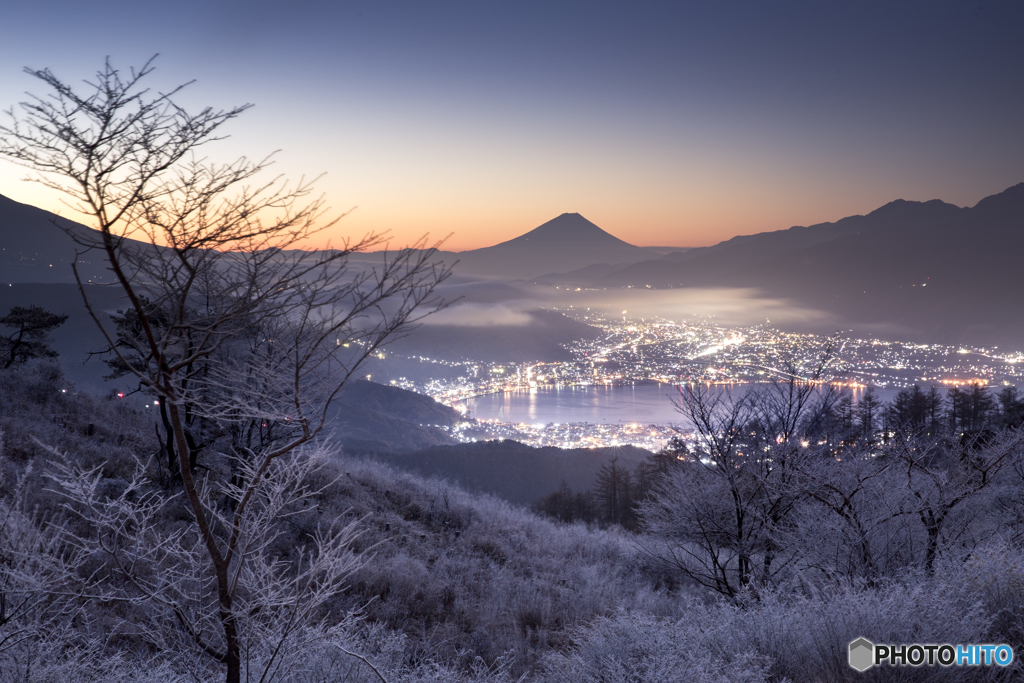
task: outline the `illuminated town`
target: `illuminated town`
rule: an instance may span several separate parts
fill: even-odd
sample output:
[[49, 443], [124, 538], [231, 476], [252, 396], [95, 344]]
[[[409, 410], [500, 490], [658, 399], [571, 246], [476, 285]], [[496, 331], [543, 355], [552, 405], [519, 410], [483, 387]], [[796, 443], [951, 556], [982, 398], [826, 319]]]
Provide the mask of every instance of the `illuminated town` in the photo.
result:
[[665, 446], [669, 439], [680, 434], [672, 425], [648, 425], [636, 423], [622, 424], [599, 424], [579, 422], [561, 424], [557, 423], [512, 423], [493, 420], [473, 420], [464, 422], [446, 430], [452, 436], [461, 441], [500, 439], [509, 439], [537, 447], [551, 446], [565, 449], [611, 447], [630, 445], [653, 451], [659, 450]]
[[[838, 335], [832, 337], [778, 331], [769, 325], [729, 328], [705, 318], [678, 322], [659, 318], [615, 318], [599, 312], [566, 308], [562, 312], [603, 332], [598, 339], [573, 343], [571, 360], [551, 363], [516, 363], [449, 362], [420, 358], [422, 362], [439, 363], [459, 370], [454, 377], [417, 383], [401, 378], [391, 384], [423, 393], [464, 413], [466, 400], [484, 395], [548, 387], [614, 386], [653, 382], [675, 384], [694, 382], [732, 385], [811, 377], [826, 359], [820, 380], [849, 387], [905, 388], [914, 384], [944, 386], [979, 384], [989, 386], [1024, 384], [1024, 353], [991, 348], [912, 343]], [[581, 448], [630, 444], [655, 450], [676, 433], [669, 425], [609, 424], [529, 424], [479, 420], [467, 422], [451, 431], [460, 441], [481, 438], [509, 438], [533, 445]]]

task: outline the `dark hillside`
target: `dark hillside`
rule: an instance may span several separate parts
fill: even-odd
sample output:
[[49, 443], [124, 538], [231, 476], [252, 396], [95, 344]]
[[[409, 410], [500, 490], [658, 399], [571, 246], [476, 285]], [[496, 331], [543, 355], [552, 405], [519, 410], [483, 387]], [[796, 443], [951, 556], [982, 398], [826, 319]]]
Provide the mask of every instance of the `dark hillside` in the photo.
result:
[[365, 380], [359, 380], [345, 385], [338, 397], [347, 405], [358, 404], [364, 408], [402, 418], [410, 422], [423, 425], [444, 426], [453, 426], [462, 419], [457, 411], [434, 400], [427, 396], [398, 388]]
[[345, 448], [353, 451], [391, 453], [420, 449], [429, 446], [455, 443], [440, 427], [455, 425], [461, 418], [458, 412], [421, 394], [364, 380], [348, 384], [339, 395], [334, 406], [335, 434]]
[[649, 452], [632, 446], [592, 449], [561, 449], [553, 447], [535, 448], [512, 440], [502, 440], [433, 447], [415, 452], [379, 458], [384, 462], [423, 476], [437, 476], [452, 480], [469, 491], [492, 494], [514, 503], [530, 506], [535, 504], [565, 481], [575, 491], [586, 491], [593, 487], [599, 469], [614, 457], [618, 458], [619, 464], [631, 470], [650, 456]]
[[[65, 231], [82, 234], [95, 232], [90, 228], [30, 205], [19, 203], [0, 194], [0, 283], [75, 283], [71, 265], [76, 255], [76, 245]], [[78, 268], [83, 281], [97, 283], [112, 283], [111, 273], [106, 269], [106, 261], [98, 254], [82, 254], [78, 258]], [[129, 239], [129, 243], [142, 244]]]

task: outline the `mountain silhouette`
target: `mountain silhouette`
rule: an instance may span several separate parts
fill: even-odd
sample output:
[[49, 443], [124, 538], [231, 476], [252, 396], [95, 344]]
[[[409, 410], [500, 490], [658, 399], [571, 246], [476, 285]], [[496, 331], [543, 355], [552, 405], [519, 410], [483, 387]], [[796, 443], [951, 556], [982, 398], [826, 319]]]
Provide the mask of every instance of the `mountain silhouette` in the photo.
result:
[[[833, 222], [736, 237], [715, 245], [683, 251], [635, 246], [615, 237], [577, 213], [565, 213], [516, 238], [490, 247], [457, 253], [443, 252], [437, 256], [455, 265], [457, 276], [515, 279], [610, 288], [752, 288], [769, 297], [787, 300], [795, 306], [829, 312], [837, 324], [895, 330], [898, 336], [948, 343], [1010, 344], [1024, 349], [1024, 306], [1020, 273], [1024, 264], [1024, 182], [978, 202], [974, 207], [962, 208], [940, 201], [893, 201], [864, 215], [852, 216]], [[74, 243], [53, 221], [73, 231], [90, 229], [59, 218], [50, 213], [0, 196], [0, 282], [72, 282], [69, 265], [75, 257]], [[79, 268], [87, 281], [110, 282], [102, 258], [79, 257]], [[381, 258], [377, 254], [354, 256], [353, 263]]]
[[[744, 278], [743, 270], [771, 262], [788, 254], [817, 245], [836, 241], [851, 235], [875, 231], [898, 231], [909, 228], [942, 223], [959, 215], [963, 209], [937, 200], [926, 202], [912, 202], [896, 200], [864, 216], [851, 216], [832, 223], [793, 227], [785, 230], [735, 237], [712, 246], [668, 254], [654, 261], [645, 261], [625, 267], [605, 278], [605, 282], [626, 285], [650, 284], [661, 287], [675, 285], [701, 277], [708, 284], [729, 286], [737, 277]], [[680, 279], [679, 264], [688, 264]]]
[[[628, 264], [659, 256], [667, 249], [637, 247], [615, 237], [577, 213], [565, 213], [514, 239], [481, 249], [459, 252], [437, 252], [437, 258], [455, 266], [455, 274], [489, 278], [528, 279], [551, 273], [565, 272], [598, 263]], [[67, 233], [91, 234], [93, 229], [32, 206], [20, 203], [0, 195], [0, 281], [12, 283], [74, 283], [70, 265], [75, 259], [76, 245]], [[103, 256], [98, 254], [78, 257], [79, 272], [87, 282], [106, 283], [112, 281]], [[381, 259], [383, 251], [353, 255], [352, 262], [373, 265]]]
[[961, 208], [936, 200], [921, 202], [896, 200], [864, 216], [854, 216], [830, 223], [740, 237], [713, 246], [636, 263], [595, 278], [587, 284], [612, 287], [630, 286], [660, 288], [703, 287], [752, 287], [771, 297], [784, 298], [800, 306], [830, 312], [845, 324], [883, 326], [934, 341], [1009, 344], [1024, 348], [1024, 299], [1021, 295], [1021, 269], [1024, 258], [1024, 183], [984, 199], [972, 208]]
[[459, 262], [455, 267], [456, 273], [519, 279], [529, 279], [551, 273], [575, 270], [596, 263], [632, 263], [661, 254], [657, 249], [637, 247], [613, 236], [577, 213], [564, 213], [529, 232], [511, 240], [489, 247], [457, 253]]
[[[76, 250], [81, 251], [70, 235], [88, 236], [98, 234], [93, 229], [31, 205], [20, 203], [0, 194], [0, 283], [75, 283], [71, 265], [76, 260]], [[87, 283], [111, 283], [113, 279], [102, 253], [79, 254], [77, 266], [82, 280]], [[128, 239], [127, 244], [143, 246], [141, 242]]]
[[[70, 265], [75, 259], [74, 242], [54, 222], [62, 220], [53, 214], [29, 205], [20, 203], [0, 195], [0, 281], [8, 283], [33, 282], [73, 282]], [[77, 226], [84, 230], [85, 226]]]
[[638, 248], [608, 233], [578, 213], [564, 213], [525, 234], [487, 249], [508, 248], [577, 248], [583, 245], [605, 248], [615, 248], [636, 249]]

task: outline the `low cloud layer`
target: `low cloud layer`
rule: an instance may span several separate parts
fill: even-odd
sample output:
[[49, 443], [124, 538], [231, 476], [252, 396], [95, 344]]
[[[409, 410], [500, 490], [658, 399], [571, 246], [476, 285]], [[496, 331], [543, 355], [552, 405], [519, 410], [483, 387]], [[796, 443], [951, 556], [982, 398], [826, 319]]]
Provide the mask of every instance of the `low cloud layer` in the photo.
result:
[[683, 289], [639, 290], [612, 289], [571, 291], [557, 290], [544, 292], [549, 305], [588, 307], [618, 316], [624, 310], [627, 318], [645, 318], [660, 317], [676, 321], [691, 320], [696, 317], [710, 317], [719, 324], [730, 326], [741, 326], [770, 323], [774, 326], [794, 324], [809, 327], [828, 327], [834, 324], [832, 316], [822, 311], [797, 307], [792, 302], [782, 299], [766, 298], [760, 290], [735, 288], [687, 288]]
[[533, 320], [527, 311], [528, 308], [535, 308], [536, 305], [501, 303], [492, 304], [474, 303], [457, 303], [449, 308], [428, 317], [422, 322], [428, 326], [445, 325], [469, 327], [512, 326], [521, 326], [530, 324]]
[[[664, 290], [636, 290], [614, 289], [570, 291], [538, 286], [525, 291], [510, 289], [504, 293], [517, 298], [489, 303], [462, 300], [444, 311], [427, 317], [424, 324], [476, 327], [529, 325], [532, 320], [529, 311], [542, 307], [592, 309], [613, 317], [624, 316], [631, 319], [659, 317], [676, 321], [706, 318], [724, 326], [744, 326], [769, 323], [774, 327], [792, 327], [805, 331], [834, 332], [839, 321], [824, 311], [797, 307], [791, 301], [766, 297], [757, 289], [695, 288]], [[523, 293], [533, 296], [523, 299]]]

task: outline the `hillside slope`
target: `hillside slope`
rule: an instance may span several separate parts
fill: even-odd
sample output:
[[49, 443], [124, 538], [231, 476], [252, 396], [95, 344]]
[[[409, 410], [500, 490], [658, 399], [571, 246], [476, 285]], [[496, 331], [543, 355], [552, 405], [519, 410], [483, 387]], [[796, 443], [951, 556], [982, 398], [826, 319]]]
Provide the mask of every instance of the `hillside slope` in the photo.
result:
[[435, 401], [429, 397], [409, 391], [364, 380], [349, 383], [339, 395], [332, 407], [336, 437], [347, 450], [362, 452], [395, 453], [455, 443], [440, 427], [453, 426], [462, 417], [454, 410]]
[[590, 449], [563, 449], [552, 447], [536, 448], [514, 441], [502, 440], [433, 447], [414, 452], [378, 458], [391, 465], [425, 476], [436, 476], [449, 479], [468, 491], [492, 494], [510, 502], [525, 505], [535, 505], [546, 495], [557, 489], [563, 481], [576, 491], [589, 491], [594, 485], [599, 469], [615, 457], [621, 467], [631, 470], [652, 455], [647, 451], [631, 446]]

